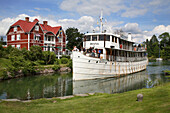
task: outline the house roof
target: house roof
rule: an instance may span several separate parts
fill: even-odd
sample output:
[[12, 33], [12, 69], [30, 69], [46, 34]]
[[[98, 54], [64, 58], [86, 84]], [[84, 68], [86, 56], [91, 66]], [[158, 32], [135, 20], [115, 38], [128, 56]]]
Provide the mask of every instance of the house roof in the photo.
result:
[[43, 29], [44, 33], [51, 32], [56, 35], [59, 30], [60, 30], [61, 26], [53, 27], [52, 27], [48, 25], [40, 24], [41, 28]]
[[25, 32], [30, 32], [30, 31], [35, 25], [38, 21], [31, 22], [23, 21], [25, 20], [20, 20], [18, 21], [12, 25], [12, 27], [15, 26], [20, 26], [23, 30]]
[[[38, 24], [36, 23], [40, 21], [38, 19], [34, 19], [34, 21], [32, 22], [28, 21], [30, 22], [28, 22], [24, 20], [19, 20], [10, 27], [10, 28], [16, 26], [20, 26], [23, 31], [26, 32], [30, 32], [35, 25], [36, 24]], [[39, 24], [41, 27], [44, 33], [51, 32], [52, 32], [55, 36], [60, 29], [61, 27], [62, 26], [52, 27], [48, 25], [43, 24]], [[8, 30], [7, 34], [9, 32]]]

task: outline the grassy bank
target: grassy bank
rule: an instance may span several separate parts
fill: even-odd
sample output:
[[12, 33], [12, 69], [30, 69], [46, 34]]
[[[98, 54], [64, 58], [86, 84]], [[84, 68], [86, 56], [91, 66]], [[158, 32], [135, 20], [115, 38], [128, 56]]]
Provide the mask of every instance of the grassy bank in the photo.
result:
[[7, 68], [7, 66], [11, 66], [11, 61], [8, 59], [4, 58], [0, 58], [0, 77], [3, 77], [3, 69]]
[[[17, 69], [20, 68], [20, 70], [25, 70], [26, 68], [26, 73], [27, 71], [26, 75], [34, 75], [42, 73], [48, 73], [48, 72], [44, 72], [45, 69], [46, 71], [51, 70], [53, 70], [55, 72], [60, 72], [59, 69], [63, 70], [62, 71], [64, 70], [60, 68], [69, 67], [68, 66], [72, 63], [67, 59], [66, 58], [67, 62], [65, 61], [66, 60], [60, 59], [61, 60], [56, 59], [58, 62], [58, 64], [45, 64], [47, 65], [43, 64], [39, 64], [35, 62], [34, 61], [34, 65], [31, 65], [33, 64], [23, 67], [19, 67], [19, 65]], [[4, 69], [6, 69], [10, 70], [7, 68], [12, 67], [16, 67], [14, 66], [13, 66], [11, 60], [9, 59], [4, 58], [0, 58], [0, 80], [5, 79], [14, 78], [22, 76], [25, 76], [24, 73], [15, 74], [12, 76], [7, 76], [9, 75], [5, 74], [6, 70]], [[36, 73], [33, 74], [31, 73], [32, 71]], [[63, 63], [64, 61], [66, 62], [64, 63]], [[19, 62], [15, 63], [16, 64]], [[50, 72], [51, 72], [53, 71], [49, 71]]]
[[[74, 97], [70, 99], [61, 100], [59, 99], [55, 99], [55, 98], [51, 100], [43, 99], [34, 100], [34, 101], [28, 103], [18, 102], [4, 102], [4, 101], [0, 103], [0, 113], [29, 113], [63, 113], [61, 112], [77, 113], [81, 112], [86, 113], [94, 112], [103, 113], [103, 112], [107, 113], [116, 112], [114, 113], [123, 112], [130, 113], [134, 112], [143, 113], [168, 113], [170, 110], [170, 83], [166, 83], [166, 84], [152, 88], [148, 89], [143, 89], [131, 91], [125, 93], [115, 94], [97, 94], [92, 96], [84, 97]], [[143, 101], [141, 102], [136, 101], [136, 97], [138, 93], [142, 93], [144, 96]], [[56, 103], [53, 103], [54, 100], [56, 100]]]

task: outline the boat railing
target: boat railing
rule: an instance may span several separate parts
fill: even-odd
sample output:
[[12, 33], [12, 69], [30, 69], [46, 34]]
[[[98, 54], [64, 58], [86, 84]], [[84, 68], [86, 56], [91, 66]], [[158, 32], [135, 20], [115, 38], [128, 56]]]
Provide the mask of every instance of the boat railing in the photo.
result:
[[130, 62], [128, 61], [133, 62], [138, 61], [142, 61], [147, 59], [147, 57], [123, 57], [110, 55], [107, 55], [106, 59], [109, 61], [113, 61], [124, 62]]

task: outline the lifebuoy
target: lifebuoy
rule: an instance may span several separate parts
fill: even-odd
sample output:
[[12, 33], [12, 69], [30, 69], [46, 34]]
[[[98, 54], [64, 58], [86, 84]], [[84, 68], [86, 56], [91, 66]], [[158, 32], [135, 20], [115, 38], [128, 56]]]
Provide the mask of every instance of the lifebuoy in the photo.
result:
[[120, 44], [120, 48], [122, 48], [122, 44]]

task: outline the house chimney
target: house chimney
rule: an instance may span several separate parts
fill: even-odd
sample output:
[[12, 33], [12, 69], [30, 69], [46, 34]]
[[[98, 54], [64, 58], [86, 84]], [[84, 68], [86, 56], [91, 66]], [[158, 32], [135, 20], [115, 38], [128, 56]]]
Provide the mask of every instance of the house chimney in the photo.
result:
[[47, 25], [48, 21], [43, 21], [43, 24], [46, 25]]
[[25, 17], [25, 21], [29, 22], [29, 17]]
[[128, 33], [128, 41], [132, 41], [132, 38], [131, 33]]

